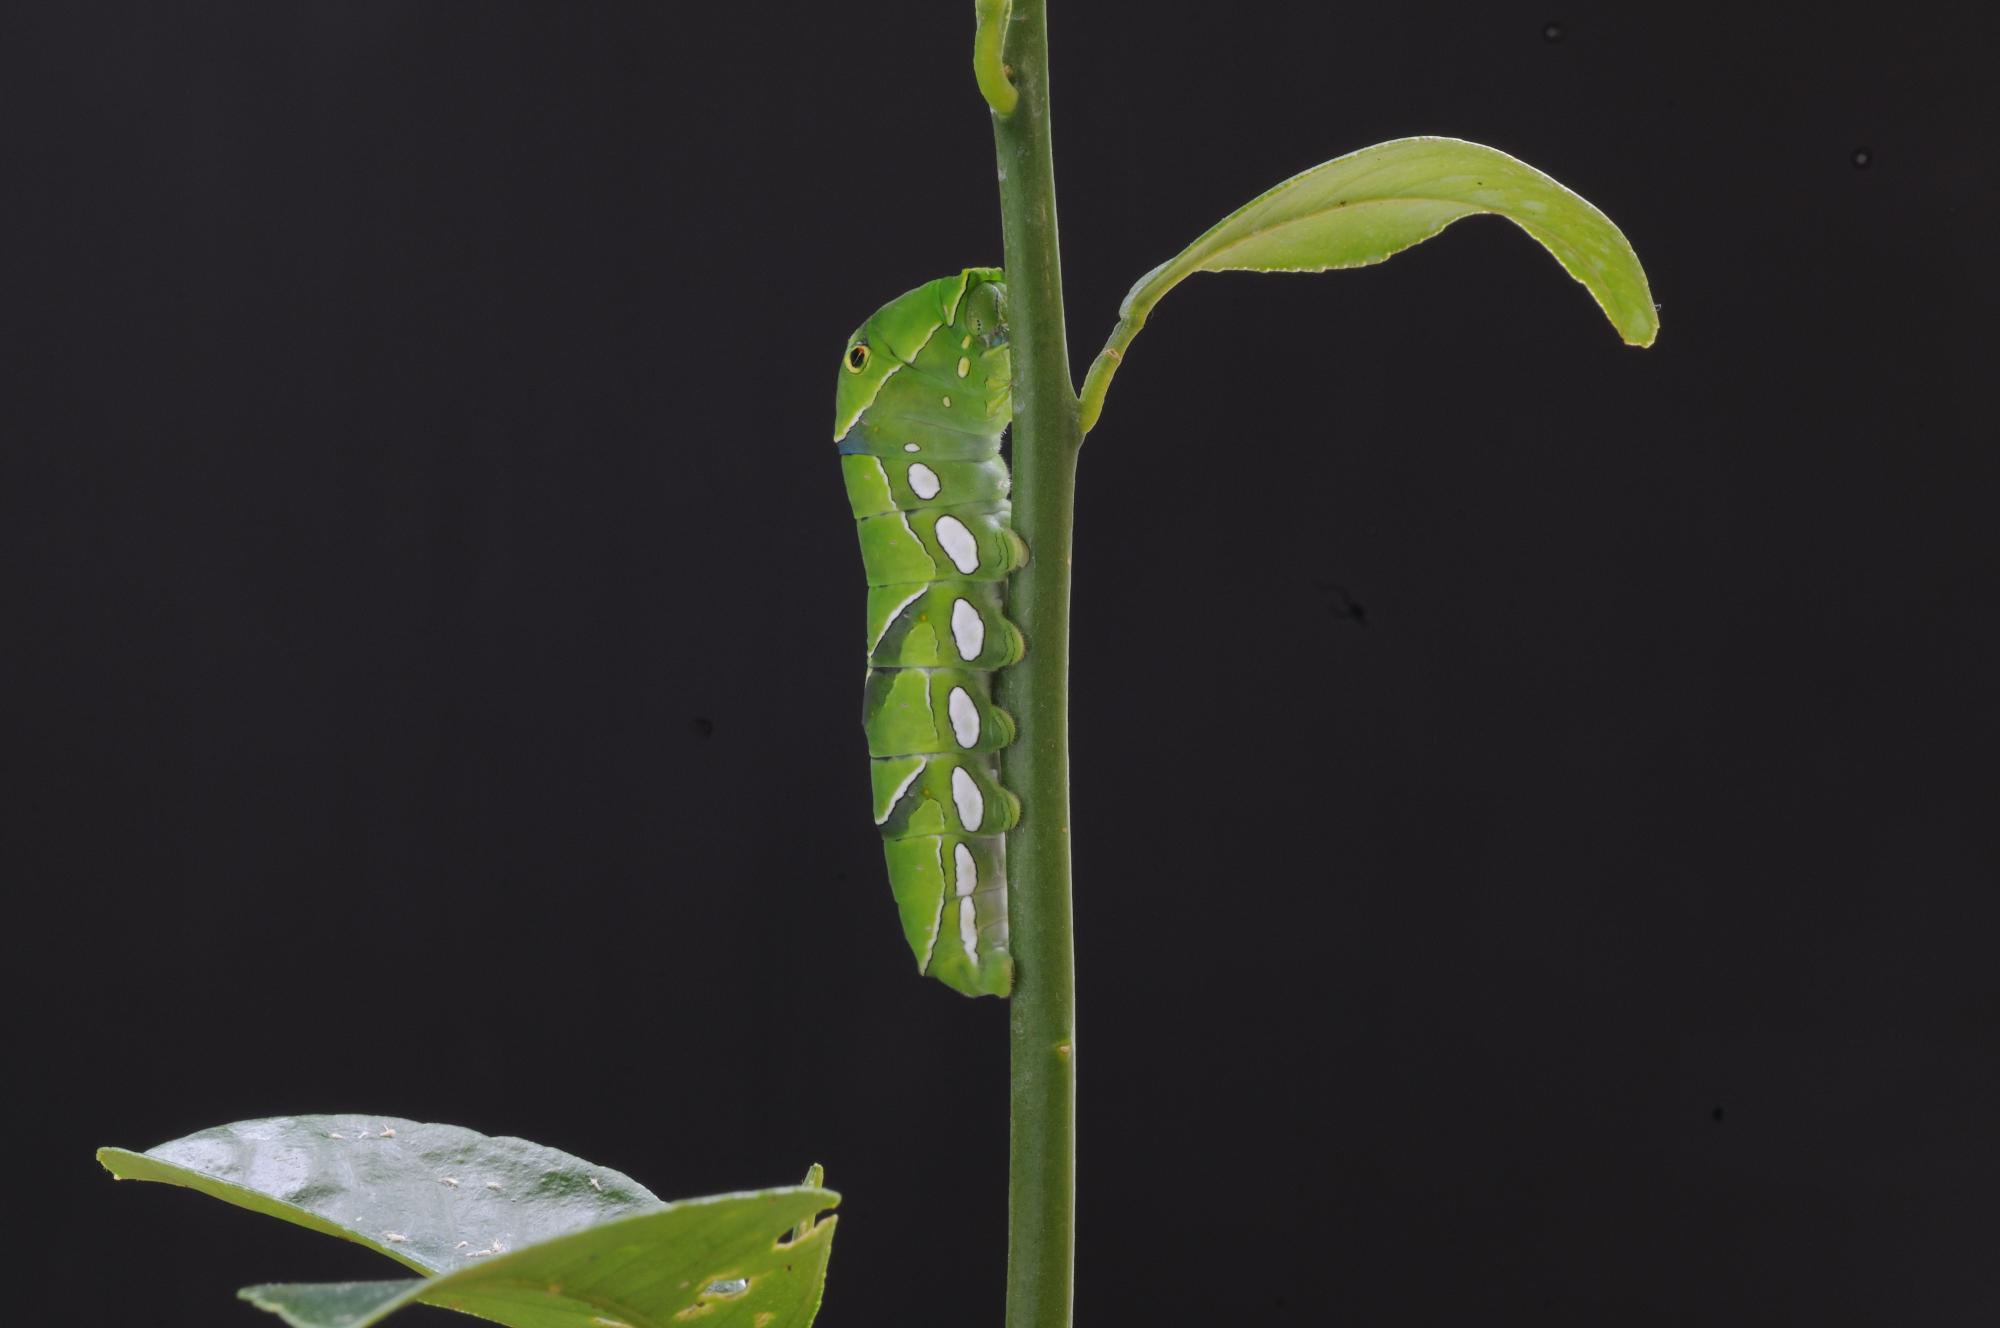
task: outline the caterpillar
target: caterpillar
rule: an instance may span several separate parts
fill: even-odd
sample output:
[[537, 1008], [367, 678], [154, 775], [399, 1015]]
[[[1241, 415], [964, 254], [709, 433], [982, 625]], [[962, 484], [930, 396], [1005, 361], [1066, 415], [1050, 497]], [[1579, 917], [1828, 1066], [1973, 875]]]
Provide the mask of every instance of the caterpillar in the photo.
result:
[[996, 753], [1014, 739], [1015, 721], [991, 698], [993, 674], [1022, 658], [1021, 632], [1004, 615], [1005, 578], [1027, 563], [1027, 548], [1010, 527], [1009, 473], [998, 452], [1011, 416], [1011, 367], [1005, 323], [1005, 284], [1000, 269], [970, 268], [918, 287], [883, 306], [849, 337], [839, 368], [834, 435], [860, 543], [867, 584], [867, 664], [862, 721], [871, 760], [875, 823], [881, 828], [891, 888], [918, 970], [968, 995], [1008, 995], [1014, 971], [1008, 948], [1006, 833], [1019, 820], [1019, 801], [1001, 785]]

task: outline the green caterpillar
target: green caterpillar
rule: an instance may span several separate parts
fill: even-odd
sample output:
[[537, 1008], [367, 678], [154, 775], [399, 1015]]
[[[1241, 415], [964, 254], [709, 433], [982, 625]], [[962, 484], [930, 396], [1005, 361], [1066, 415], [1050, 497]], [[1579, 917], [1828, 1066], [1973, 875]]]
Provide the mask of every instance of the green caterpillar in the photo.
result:
[[839, 374], [834, 432], [866, 569], [868, 662], [863, 721], [872, 760], [875, 820], [882, 830], [892, 890], [919, 970], [968, 995], [1007, 995], [1013, 982], [1008, 940], [1005, 834], [1019, 819], [1019, 802], [999, 783], [997, 752], [1014, 739], [1014, 720], [991, 699], [992, 675], [1022, 657], [1022, 634], [1003, 615], [1005, 578], [1027, 563], [1027, 549], [1010, 527], [1009, 474], [998, 452], [1011, 415], [1011, 367], [1005, 327], [1005, 286], [999, 269], [972, 268], [914, 289], [881, 308], [848, 339]]

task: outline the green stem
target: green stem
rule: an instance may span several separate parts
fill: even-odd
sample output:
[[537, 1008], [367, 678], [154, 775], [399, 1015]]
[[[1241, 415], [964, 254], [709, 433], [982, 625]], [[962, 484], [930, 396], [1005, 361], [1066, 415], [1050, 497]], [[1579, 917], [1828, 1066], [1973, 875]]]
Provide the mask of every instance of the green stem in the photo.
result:
[[1001, 697], [1018, 722], [1017, 739], [1004, 756], [1004, 781], [1023, 803], [1021, 822], [1009, 836], [1010, 932], [1017, 969], [1013, 998], [1007, 1328], [1068, 1328], [1071, 1322], [1074, 1237], [1075, 1043], [1067, 734], [1068, 633], [1075, 470], [1080, 441], [1079, 404], [1069, 377], [1050, 136], [1045, 0], [1015, 0], [1004, 50], [1019, 94], [1013, 113], [995, 117], [1013, 370], [1013, 524], [1030, 548], [1031, 562], [1009, 582], [1009, 609], [1028, 641], [1024, 660], [999, 676]]

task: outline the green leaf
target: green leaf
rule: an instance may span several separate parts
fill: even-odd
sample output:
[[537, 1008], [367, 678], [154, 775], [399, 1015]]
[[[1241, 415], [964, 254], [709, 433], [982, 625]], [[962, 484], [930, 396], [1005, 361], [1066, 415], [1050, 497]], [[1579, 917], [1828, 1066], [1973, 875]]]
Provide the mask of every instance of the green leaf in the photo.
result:
[[1569, 273], [1588, 288], [1625, 342], [1650, 346], [1658, 331], [1658, 317], [1643, 268], [1626, 238], [1602, 212], [1549, 176], [1497, 150], [1457, 139], [1421, 136], [1381, 144], [1329, 161], [1283, 182], [1224, 218], [1180, 254], [1140, 278], [1121, 304], [1120, 322], [1088, 374], [1083, 391], [1083, 427], [1088, 431], [1101, 413], [1103, 396], [1126, 348], [1162, 296], [1189, 275], [1204, 271], [1316, 272], [1375, 264], [1429, 238], [1463, 217], [1489, 213], [1514, 221], [1550, 251]]
[[435, 1273], [463, 1266], [496, 1241], [511, 1249], [660, 1206], [659, 1198], [627, 1176], [523, 1139], [485, 1136], [462, 1127], [343, 1113], [245, 1121], [206, 1130], [140, 1153], [104, 1148], [97, 1157], [115, 1176], [184, 1185], [231, 1203], [367, 1246], [420, 1272]]
[[498, 1255], [437, 1278], [388, 1282], [255, 1286], [241, 1296], [298, 1328], [365, 1328], [413, 1302], [446, 1307], [521, 1328], [642, 1328], [698, 1321], [710, 1328], [786, 1328], [810, 1323], [817, 1310], [836, 1219], [812, 1221], [835, 1197], [822, 1190], [796, 1187], [686, 1201]]
[[1009, 70], [1004, 61], [1004, 46], [1013, 0], [975, 0], [976, 31], [973, 63], [976, 85], [995, 113], [1005, 116], [1013, 112], [1018, 102], [1018, 91], [1012, 83]]
[[213, 1129], [140, 1153], [105, 1148], [97, 1156], [115, 1176], [184, 1185], [232, 1203], [365, 1245], [432, 1277], [385, 1282], [249, 1287], [242, 1296], [299, 1328], [362, 1328], [413, 1302], [445, 1306], [521, 1328], [640, 1328], [693, 1321], [746, 1328], [784, 1328], [809, 1324], [817, 1310], [835, 1222], [816, 1215], [839, 1202], [812, 1171], [807, 1184], [664, 1204], [632, 1179], [538, 1144], [389, 1117], [340, 1115], [249, 1121]]
[[240, 1298], [283, 1319], [294, 1328], [356, 1328], [376, 1321], [411, 1301], [413, 1291], [421, 1290], [425, 1284], [422, 1280], [402, 1279], [393, 1281], [251, 1286], [238, 1292]]

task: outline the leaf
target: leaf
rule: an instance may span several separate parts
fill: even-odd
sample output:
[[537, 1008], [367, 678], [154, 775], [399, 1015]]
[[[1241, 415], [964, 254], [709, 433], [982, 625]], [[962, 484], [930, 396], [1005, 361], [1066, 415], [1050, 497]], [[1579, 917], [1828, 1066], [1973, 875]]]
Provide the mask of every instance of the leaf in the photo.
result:
[[1140, 278], [1120, 306], [1120, 322], [1089, 372], [1083, 391], [1083, 427], [1087, 431], [1100, 415], [1104, 394], [1125, 350], [1161, 297], [1186, 277], [1198, 271], [1316, 272], [1376, 264], [1437, 234], [1452, 222], [1481, 213], [1505, 217], [1519, 225], [1551, 252], [1569, 273], [1588, 288], [1625, 342], [1649, 346], [1657, 335], [1658, 317], [1643, 268], [1626, 238], [1602, 212], [1549, 176], [1497, 150], [1454, 138], [1419, 137], [1379, 144], [1324, 163], [1279, 184], [1223, 219], [1178, 255]]
[[1013, 0], [975, 0], [976, 27], [973, 63], [976, 85], [995, 113], [1004, 116], [1012, 114], [1018, 102], [1018, 92], [1011, 80], [1010, 71], [1004, 60], [1004, 46]]
[[421, 1290], [425, 1284], [422, 1280], [404, 1279], [391, 1281], [252, 1286], [238, 1292], [240, 1298], [283, 1319], [294, 1328], [352, 1328], [374, 1322], [410, 1302], [412, 1290]]
[[461, 1127], [343, 1113], [245, 1121], [206, 1130], [137, 1154], [108, 1147], [97, 1154], [101, 1163], [119, 1178], [154, 1180], [193, 1188], [231, 1203], [367, 1246], [421, 1272], [434, 1273], [466, 1265], [472, 1251], [490, 1248], [496, 1240], [511, 1249], [619, 1217], [658, 1208], [662, 1201], [630, 1177], [522, 1139], [485, 1136]]
[[816, 1313], [835, 1222], [814, 1220], [839, 1197], [819, 1187], [816, 1167], [807, 1184], [665, 1204], [629, 1177], [528, 1141], [389, 1117], [338, 1115], [247, 1121], [202, 1132], [141, 1153], [106, 1148], [97, 1157], [115, 1176], [183, 1185], [246, 1208], [362, 1244], [432, 1277], [387, 1282], [259, 1286], [241, 1294], [300, 1328], [360, 1328], [416, 1301], [459, 1309], [519, 1328], [640, 1328], [691, 1321], [758, 1328], [808, 1324]]
[[[446, 1307], [521, 1328], [649, 1328], [699, 1321], [706, 1328], [783, 1328], [810, 1323], [818, 1307], [836, 1219], [812, 1220], [835, 1199], [827, 1191], [797, 1187], [685, 1201], [495, 1256], [437, 1278], [368, 1283], [270, 1285], [247, 1288], [240, 1295], [298, 1328], [365, 1328], [413, 1302]], [[792, 1229], [809, 1223], [801, 1236]]]

